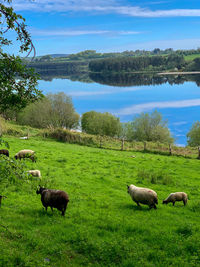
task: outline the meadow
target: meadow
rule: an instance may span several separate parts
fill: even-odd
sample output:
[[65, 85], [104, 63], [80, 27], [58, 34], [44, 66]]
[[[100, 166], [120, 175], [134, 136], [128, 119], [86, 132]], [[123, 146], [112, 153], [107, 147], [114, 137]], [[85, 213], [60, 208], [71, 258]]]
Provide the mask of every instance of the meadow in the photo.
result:
[[[200, 161], [195, 159], [138, 152], [110, 150], [65, 143], [38, 136], [32, 137], [28, 140], [20, 140], [19, 137], [5, 136], [4, 139], [9, 142], [11, 158], [21, 149], [31, 149], [37, 152], [37, 162], [33, 164], [30, 160], [26, 160], [27, 169], [41, 169], [42, 177], [41, 181], [33, 179], [21, 185], [12, 184], [0, 193], [8, 197], [2, 201], [0, 212], [0, 266], [138, 266], [200, 266]], [[36, 195], [36, 189], [39, 184], [51, 188], [65, 190], [69, 195], [70, 201], [64, 218], [57, 209], [45, 211], [40, 200], [40, 195]], [[138, 207], [131, 199], [127, 192], [126, 185], [129, 184], [151, 188], [158, 193], [158, 210], [151, 209], [147, 206]], [[185, 191], [189, 196], [188, 204], [184, 207], [182, 203], [162, 205], [162, 201], [172, 192]]]

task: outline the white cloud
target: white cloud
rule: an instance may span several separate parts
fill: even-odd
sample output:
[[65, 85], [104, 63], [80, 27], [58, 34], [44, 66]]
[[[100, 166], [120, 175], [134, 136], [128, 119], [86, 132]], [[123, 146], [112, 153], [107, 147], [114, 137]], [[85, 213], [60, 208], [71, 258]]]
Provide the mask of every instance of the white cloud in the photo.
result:
[[94, 91], [95, 90], [89, 91], [69, 91], [66, 93], [73, 97], [78, 97], [93, 96], [104, 95], [113, 94], [117, 94], [121, 92], [129, 92], [141, 90], [143, 89], [139, 87], [115, 87], [109, 86], [106, 90], [102, 91], [104, 90]]
[[146, 8], [142, 8], [138, 6], [124, 5], [120, 5], [117, 0], [92, 0], [94, 1], [88, 0], [59, 0], [55, 1], [49, 0], [36, 0], [31, 2], [22, 0], [15, 0], [13, 3], [15, 10], [21, 10], [19, 11], [25, 10], [45, 12], [88, 12], [111, 13], [115, 13], [135, 17], [147, 17], [151, 18], [156, 17], [191, 17], [195, 16], [200, 17], [200, 9], [182, 9], [160, 10], [153, 10]]
[[134, 31], [118, 31], [100, 30], [70, 30], [66, 29], [48, 30], [30, 29], [31, 34], [37, 36], [44, 36], [42, 37], [49, 36], [71, 36], [90, 35], [104, 35], [108, 34], [115, 35], [131, 35], [140, 34], [140, 32]]
[[181, 122], [177, 122], [173, 123], [173, 125], [178, 126], [184, 125], [188, 123], [187, 121], [179, 121]]
[[187, 107], [200, 106], [200, 99], [192, 99], [190, 100], [171, 101], [159, 102], [151, 102], [142, 104], [132, 105], [132, 106], [121, 109], [119, 111], [115, 112], [115, 114], [122, 115], [127, 115], [138, 114], [142, 112], [145, 112], [150, 111], [153, 109], [158, 108], [162, 109], [163, 108], [183, 108]]

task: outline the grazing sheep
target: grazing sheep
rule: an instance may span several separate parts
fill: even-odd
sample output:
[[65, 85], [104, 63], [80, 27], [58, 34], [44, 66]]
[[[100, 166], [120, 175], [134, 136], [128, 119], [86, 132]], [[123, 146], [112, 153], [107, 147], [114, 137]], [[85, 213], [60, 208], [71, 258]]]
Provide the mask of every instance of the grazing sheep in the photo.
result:
[[157, 209], [156, 204], [158, 204], [157, 192], [156, 194], [156, 192], [152, 190], [147, 188], [137, 187], [134, 185], [127, 186], [128, 192], [130, 195], [133, 201], [136, 202], [136, 203], [139, 207], [140, 205], [139, 203], [143, 204], [148, 205], [150, 209], [152, 208]]
[[1, 202], [3, 197], [6, 198], [8, 197], [0, 195], [0, 208], [1, 206]]
[[39, 187], [36, 192], [37, 194], [41, 194], [41, 201], [47, 212], [48, 205], [49, 207], [50, 205], [52, 212], [53, 210], [53, 208], [57, 208], [58, 210], [62, 211], [62, 215], [64, 216], [69, 200], [69, 198], [66, 192], [60, 190], [48, 189], [47, 189], [40, 186]]
[[184, 207], [187, 203], [188, 197], [186, 193], [182, 192], [177, 192], [175, 193], [171, 193], [164, 201], [163, 199], [163, 204], [169, 204], [167, 203], [172, 202], [173, 204], [174, 207], [176, 201], [183, 201], [184, 205]]
[[41, 177], [41, 172], [38, 170], [29, 170], [28, 173], [29, 174], [35, 177]]
[[35, 152], [31, 150], [30, 150], [25, 149], [20, 151], [15, 155], [15, 159], [19, 159], [21, 160], [23, 158], [29, 158], [33, 161], [31, 162], [36, 162], [36, 159], [34, 154]]
[[7, 155], [5, 156], [9, 157], [9, 151], [5, 149], [1, 149], [0, 152], [0, 154]]

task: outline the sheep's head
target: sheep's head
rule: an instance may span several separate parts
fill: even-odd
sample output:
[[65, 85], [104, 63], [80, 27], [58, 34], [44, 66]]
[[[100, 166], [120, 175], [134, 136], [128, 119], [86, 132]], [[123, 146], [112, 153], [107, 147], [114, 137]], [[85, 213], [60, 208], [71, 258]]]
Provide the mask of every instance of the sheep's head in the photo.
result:
[[163, 200], [162, 204], [167, 204], [167, 201], [165, 200]]
[[18, 157], [16, 154], [14, 157], [17, 161]]
[[36, 191], [36, 194], [42, 194], [43, 191], [47, 189], [43, 187], [41, 187], [40, 184]]
[[129, 186], [127, 184], [127, 193], [129, 193]]

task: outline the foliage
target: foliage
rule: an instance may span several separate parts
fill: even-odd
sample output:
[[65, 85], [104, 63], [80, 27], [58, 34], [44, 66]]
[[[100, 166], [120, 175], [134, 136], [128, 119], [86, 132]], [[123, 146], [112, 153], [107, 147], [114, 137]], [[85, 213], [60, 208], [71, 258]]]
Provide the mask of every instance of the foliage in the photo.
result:
[[145, 141], [152, 141], [156, 142], [157, 141], [163, 143], [173, 143], [173, 138], [172, 138], [169, 130], [167, 127], [167, 122], [162, 120], [162, 114], [156, 111], [155, 111], [150, 114], [148, 113], [142, 113], [139, 115], [131, 122], [126, 125], [126, 136], [128, 140]]
[[111, 114], [107, 112], [103, 113], [92, 111], [91, 111], [83, 114], [81, 120], [81, 126], [83, 131], [89, 134], [101, 135], [112, 136], [117, 136], [119, 133], [121, 128], [120, 119]]
[[184, 63], [184, 59], [182, 55], [178, 55], [170, 54], [170, 55], [166, 57], [162, 56], [155, 56], [149, 57], [151, 56], [133, 57], [124, 57], [112, 58], [97, 60], [90, 61], [89, 66], [89, 70], [93, 72], [129, 72], [133, 71], [152, 70], [167, 70], [175, 67], [179, 69], [183, 67], [185, 62]]
[[[19, 56], [9, 55], [6, 51], [4, 53], [5, 47], [12, 45], [12, 40], [7, 39], [6, 34], [10, 31], [14, 31], [17, 35], [16, 39], [20, 44], [20, 53], [26, 52], [29, 54], [33, 49], [35, 54], [35, 49], [33, 45], [29, 34], [26, 29], [25, 20], [22, 16], [15, 13], [12, 7], [3, 5], [4, 4], [0, 3], [0, 89], [1, 87], [0, 96], [0, 112], [4, 111], [9, 108], [13, 108], [17, 110], [25, 107], [29, 103], [34, 101], [42, 96], [41, 91], [36, 88], [38, 76], [33, 70], [27, 68], [23, 65], [21, 60]], [[3, 1], [9, 3], [12, 1]]]
[[26, 171], [25, 170], [26, 166], [23, 162], [14, 160], [3, 155], [0, 155], [0, 192], [3, 191], [5, 191], [7, 187], [11, 184], [19, 185], [24, 182], [27, 181], [28, 181], [28, 175]]
[[18, 118], [18, 122], [25, 125], [29, 125], [33, 127], [43, 128], [54, 127], [52, 128], [59, 127], [64, 127], [69, 129], [77, 127], [79, 122], [79, 115], [75, 111], [71, 98], [64, 93], [59, 93], [55, 94], [48, 94], [45, 98], [29, 105], [19, 114]]
[[189, 146], [200, 146], [200, 122], [198, 121], [194, 123], [191, 128], [187, 135], [187, 142]]

